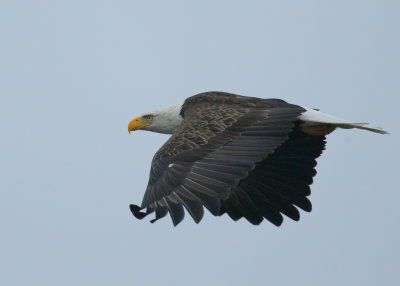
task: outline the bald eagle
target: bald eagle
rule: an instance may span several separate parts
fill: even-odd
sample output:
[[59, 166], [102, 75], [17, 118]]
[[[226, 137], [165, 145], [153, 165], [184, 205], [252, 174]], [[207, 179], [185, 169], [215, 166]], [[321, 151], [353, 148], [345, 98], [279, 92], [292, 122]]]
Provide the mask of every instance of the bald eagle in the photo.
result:
[[154, 222], [170, 213], [174, 227], [183, 220], [186, 209], [196, 223], [200, 222], [204, 214], [204, 206], [215, 216], [220, 216], [226, 213], [234, 220], [244, 218], [256, 226], [266, 219], [277, 226], [282, 224], [284, 215], [296, 221], [300, 219], [299, 208], [307, 212], [311, 212], [312, 206], [307, 196], [311, 194], [310, 187], [316, 174], [316, 160], [325, 148], [326, 140], [325, 136], [337, 128], [358, 128], [382, 134], [387, 133], [382, 129], [369, 127], [364, 123], [352, 123], [315, 110], [288, 103], [279, 99], [267, 99], [248, 97], [222, 92], [206, 92], [187, 98], [183, 103], [146, 113], [130, 121], [127, 131], [144, 130], [173, 135], [158, 151], [152, 160], [149, 181], [141, 206], [130, 204], [130, 210], [136, 218], [141, 219], [154, 212], [156, 217], [150, 222]]

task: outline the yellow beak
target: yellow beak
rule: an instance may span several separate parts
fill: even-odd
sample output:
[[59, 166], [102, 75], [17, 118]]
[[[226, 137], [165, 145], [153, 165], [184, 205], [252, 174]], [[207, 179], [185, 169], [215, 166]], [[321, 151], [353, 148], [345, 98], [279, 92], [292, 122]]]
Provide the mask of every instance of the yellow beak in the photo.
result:
[[129, 122], [128, 127], [128, 132], [135, 131], [143, 128], [150, 125], [150, 123], [146, 122], [143, 121], [141, 117], [137, 117], [135, 118]]

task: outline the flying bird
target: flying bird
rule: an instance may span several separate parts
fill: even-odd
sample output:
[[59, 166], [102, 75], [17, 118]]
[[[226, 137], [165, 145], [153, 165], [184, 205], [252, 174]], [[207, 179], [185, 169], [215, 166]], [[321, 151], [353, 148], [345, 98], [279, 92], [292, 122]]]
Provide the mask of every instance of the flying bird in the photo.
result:
[[382, 134], [388, 133], [380, 128], [369, 127], [364, 123], [354, 123], [308, 108], [288, 103], [279, 99], [265, 99], [212, 91], [199, 94], [187, 98], [183, 103], [146, 113], [129, 122], [128, 131], [145, 130], [172, 135], [153, 157], [148, 184], [141, 206], [130, 204], [130, 210], [136, 218], [141, 219], [152, 213], [156, 213], [152, 222], [164, 217], [169, 213], [175, 226], [183, 220], [186, 210], [197, 224], [204, 216], [204, 206], [215, 216], [227, 214], [234, 220], [244, 218], [253, 224], [258, 225], [265, 219], [277, 226], [282, 224], [284, 215], [296, 221], [301, 218], [298, 208], [310, 213], [312, 206], [309, 198], [311, 185], [316, 174], [316, 160], [325, 148], [326, 136], [337, 128], [358, 128]]

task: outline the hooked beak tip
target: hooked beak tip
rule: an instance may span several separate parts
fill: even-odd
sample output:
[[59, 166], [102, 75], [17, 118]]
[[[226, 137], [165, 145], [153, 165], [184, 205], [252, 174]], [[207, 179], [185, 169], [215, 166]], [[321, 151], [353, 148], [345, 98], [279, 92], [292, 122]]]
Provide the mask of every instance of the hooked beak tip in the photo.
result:
[[129, 122], [128, 127], [128, 132], [131, 134], [132, 131], [134, 131], [142, 129], [148, 125], [147, 123], [142, 121], [140, 117], [137, 117], [135, 118]]

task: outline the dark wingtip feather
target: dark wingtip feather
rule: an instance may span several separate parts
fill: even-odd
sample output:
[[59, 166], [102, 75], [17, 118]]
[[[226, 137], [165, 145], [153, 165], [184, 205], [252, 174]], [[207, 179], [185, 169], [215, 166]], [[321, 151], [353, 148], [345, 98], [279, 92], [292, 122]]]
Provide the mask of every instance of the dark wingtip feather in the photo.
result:
[[200, 201], [195, 200], [191, 200], [187, 199], [184, 197], [177, 194], [177, 195], [181, 202], [189, 213], [193, 219], [197, 224], [201, 221], [204, 215], [204, 210], [202, 205]]
[[238, 197], [239, 203], [238, 207], [241, 212], [241, 213], [250, 223], [254, 225], [258, 225], [263, 221], [263, 217], [256, 208], [253, 202], [246, 192], [242, 189], [239, 187], [236, 188], [236, 193]]
[[303, 211], [310, 212], [312, 211], [312, 204], [310, 200], [306, 197], [301, 197], [294, 201], [293, 200], [293, 204], [294, 204], [303, 210]]
[[156, 202], [154, 206], [155, 212], [155, 218], [150, 221], [152, 223], [153, 223], [162, 218], [166, 216], [168, 212], [167, 207], [165, 205], [159, 204], [161, 203]]
[[142, 219], [148, 215], [148, 213], [146, 212], [142, 212], [140, 211], [144, 208], [140, 208], [139, 206], [132, 204], [130, 205], [130, 209], [133, 215], [138, 219]]
[[275, 219], [271, 219], [268, 217], [265, 218], [274, 225], [278, 227], [280, 227], [281, 226], [283, 222], [283, 218], [281, 214], [281, 218]]
[[184, 210], [182, 204], [176, 204], [169, 200], [164, 198], [165, 199], [163, 199], [167, 207], [172, 220], [174, 226], [177, 226], [184, 218], [184, 214], [185, 216]]

